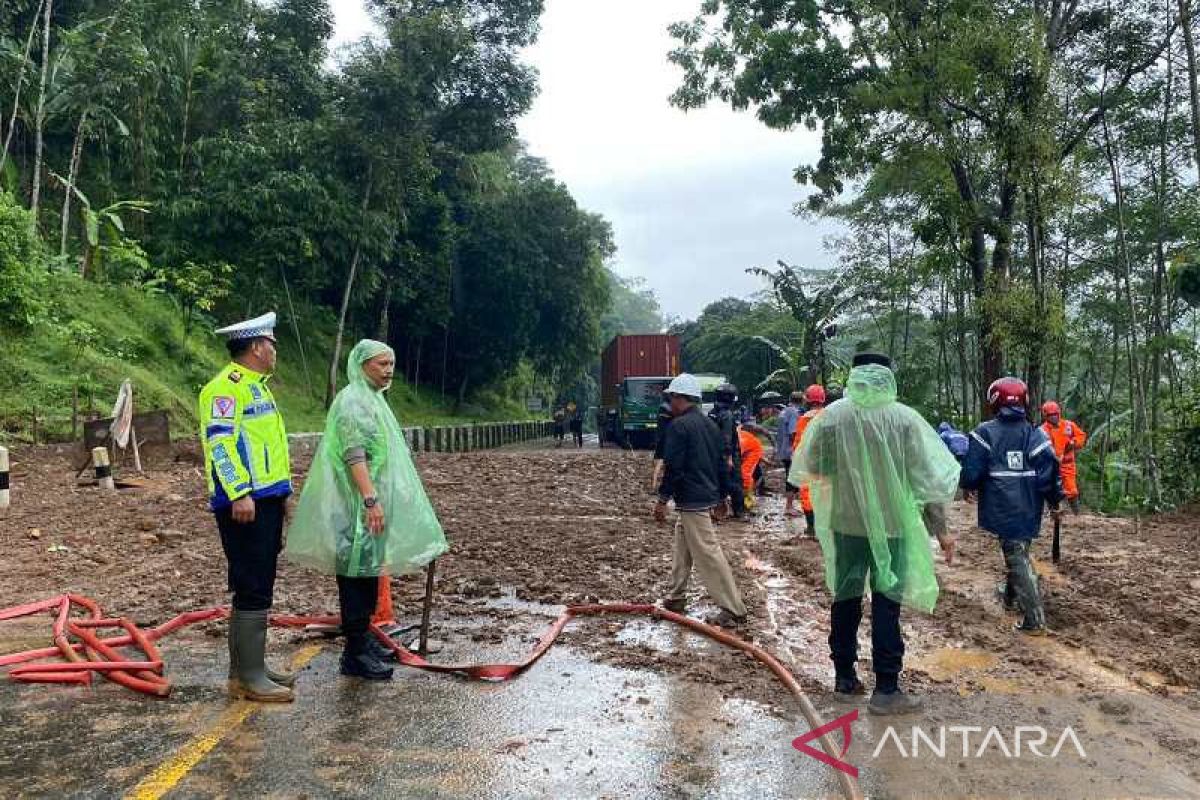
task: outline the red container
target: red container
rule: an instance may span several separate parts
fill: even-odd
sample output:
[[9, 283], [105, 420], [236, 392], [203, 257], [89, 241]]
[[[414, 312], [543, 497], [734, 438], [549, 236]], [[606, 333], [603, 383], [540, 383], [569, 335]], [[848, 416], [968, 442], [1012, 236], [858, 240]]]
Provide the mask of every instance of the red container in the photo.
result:
[[602, 354], [601, 389], [602, 405], [609, 408], [617, 406], [619, 400], [618, 385], [625, 379], [631, 377], [674, 377], [680, 373], [680, 342], [678, 336], [665, 334], [616, 336]]

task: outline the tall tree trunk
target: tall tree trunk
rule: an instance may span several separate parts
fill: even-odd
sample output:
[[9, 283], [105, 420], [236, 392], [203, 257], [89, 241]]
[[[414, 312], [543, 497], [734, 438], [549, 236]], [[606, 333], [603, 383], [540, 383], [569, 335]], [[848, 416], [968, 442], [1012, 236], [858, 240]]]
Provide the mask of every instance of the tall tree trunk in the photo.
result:
[[10, 123], [4, 141], [3, 150], [0, 154], [0, 174], [2, 174], [7, 161], [13, 136], [15, 132], [20, 104], [20, 100], [26, 72], [30, 63], [32, 44], [39, 27], [39, 21], [42, 15], [44, 6], [48, 0], [41, 0], [35, 12], [25, 46], [22, 60], [19, 70], [15, 88]]
[[1133, 452], [1130, 454], [1135, 457], [1145, 454], [1148, 450], [1141, 439], [1147, 432], [1145, 389], [1140, 377], [1143, 373], [1138, 364], [1138, 337], [1139, 319], [1132, 291], [1131, 280], [1131, 267], [1126, 230], [1126, 212], [1124, 188], [1110, 127], [1105, 113], [1101, 120], [1106, 158], [1108, 162], [1116, 206], [1117, 240], [1117, 249], [1115, 261], [1119, 280], [1116, 289], [1120, 298], [1123, 280], [1124, 296], [1128, 313], [1128, 326], [1126, 332], [1126, 342], [1131, 410]]
[[1198, 86], [1196, 49], [1191, 16], [1191, 0], [1178, 0], [1180, 24], [1186, 51], [1188, 70], [1189, 105], [1190, 107], [1193, 154], [1198, 171], [1200, 169], [1200, 86]]
[[46, 0], [43, 17], [42, 48], [42, 55], [39, 96], [35, 113], [35, 151], [31, 193], [30, 208], [36, 225], [40, 202], [41, 184], [41, 176], [44, 154], [44, 132], [46, 97], [48, 85], [51, 29], [53, 9], [53, 0]]
[[390, 332], [390, 320], [389, 322], [391, 300], [393, 293], [394, 281], [389, 278], [385, 280], [384, 290], [384, 296], [378, 325], [376, 338], [380, 341], [385, 342], [388, 340]]
[[72, 200], [82, 155], [83, 143], [88, 116], [88, 112], [84, 111], [81, 115], [77, 128], [73, 144], [67, 180], [67, 184], [64, 188], [64, 198], [61, 221], [60, 256], [65, 256], [67, 252], [68, 236]]
[[[361, 254], [361, 240], [355, 246], [343, 294], [333, 352], [331, 356], [325, 403], [327, 409], [331, 406], [337, 389], [337, 379], [348, 311]], [[364, 217], [368, 208], [372, 191], [373, 173], [372, 167], [368, 167], [367, 180], [361, 207]]]

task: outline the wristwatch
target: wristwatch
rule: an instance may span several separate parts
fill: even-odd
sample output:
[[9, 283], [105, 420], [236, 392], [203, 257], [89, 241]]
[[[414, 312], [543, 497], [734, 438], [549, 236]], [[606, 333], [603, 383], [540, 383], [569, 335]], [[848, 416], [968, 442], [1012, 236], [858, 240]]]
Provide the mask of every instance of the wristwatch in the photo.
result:
[[378, 498], [374, 496], [364, 497], [363, 503], [364, 507], [368, 509], [374, 508], [378, 503]]

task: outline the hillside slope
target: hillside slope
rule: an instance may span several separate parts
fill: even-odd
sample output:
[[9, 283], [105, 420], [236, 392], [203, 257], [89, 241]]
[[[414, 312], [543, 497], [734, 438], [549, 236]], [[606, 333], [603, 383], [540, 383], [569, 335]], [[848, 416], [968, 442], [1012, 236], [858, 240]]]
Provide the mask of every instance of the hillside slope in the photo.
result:
[[[96, 284], [66, 275], [52, 275], [45, 284], [47, 311], [31, 330], [0, 332], [0, 438], [29, 441], [36, 412], [39, 441], [70, 438], [73, 398], [77, 395], [82, 418], [92, 411], [107, 417], [123, 379], [133, 380], [138, 410], [167, 409], [177, 433], [190, 433], [195, 427], [195, 402], [201, 386], [228, 360], [221, 339], [211, 334], [208, 323], [194, 323], [189, 331], [179, 308], [165, 296], [136, 287]], [[272, 385], [292, 432], [320, 430], [323, 424], [323, 387], [332, 342], [333, 320], [300, 309], [296, 327], [281, 307], [279, 369]], [[433, 392], [398, 381], [390, 392], [391, 401], [404, 425], [425, 425], [488, 419], [515, 419], [527, 416], [520, 404], [489, 398], [488, 410], [470, 408], [456, 415], [450, 401]], [[296, 333], [297, 326], [303, 338], [303, 354]]]

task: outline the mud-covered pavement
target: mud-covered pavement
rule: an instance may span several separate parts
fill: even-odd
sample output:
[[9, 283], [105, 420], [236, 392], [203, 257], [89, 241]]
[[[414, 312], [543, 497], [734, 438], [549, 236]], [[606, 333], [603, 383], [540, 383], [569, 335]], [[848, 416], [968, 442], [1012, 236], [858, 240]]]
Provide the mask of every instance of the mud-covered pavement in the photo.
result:
[[[307, 659], [297, 705], [242, 713], [225, 699], [222, 629], [203, 625], [165, 640], [164, 651], [176, 692], [160, 703], [103, 683], [89, 690], [0, 683], [0, 791], [5, 796], [119, 797], [167, 770], [173, 796], [710, 797], [835, 796], [834, 770], [792, 749], [791, 740], [809, 729], [788, 694], [755, 662], [690, 634], [640, 620], [606, 619], [574, 622], [545, 659], [512, 683], [488, 685], [400, 670], [390, 685], [356, 685], [337, 676], [337, 643], [277, 631], [273, 648], [280, 657]], [[992, 541], [971, 531], [971, 507], [959, 506], [952, 519], [963, 540], [955, 566], [938, 565], [945, 591], [934, 616], [906, 614], [906, 683], [928, 699], [925, 716], [880, 722], [861, 713], [846, 760], [859, 768], [864, 789], [873, 796], [1187, 797], [1200, 795], [1200, 586], [1196, 517], [1185, 514], [1137, 522], [1088, 516], [1066, 522], [1063, 563], [1042, 565], [1052, 638], [1020, 639], [994, 595], [1001, 560]], [[420, 465], [453, 547], [438, 566], [435, 636], [447, 644], [437, 659], [495, 662], [518, 659], [565, 604], [596, 601], [653, 602], [667, 589], [670, 532], [649, 519], [648, 455], [589, 449], [499, 452], [422, 457]], [[224, 604], [224, 566], [194, 455], [185, 448], [176, 462], [155, 467], [142, 487], [107, 496], [75, 486], [70, 456], [50, 450], [14, 454], [15, 506], [0, 516], [0, 606], [71, 591], [95, 597], [107, 611], [153, 625], [182, 611]], [[779, 655], [796, 673], [827, 721], [853, 710], [828, 700], [827, 614], [816, 544], [798, 543], [770, 499], [753, 524], [725, 523], [720, 530], [753, 616], [745, 635]], [[333, 581], [283, 564], [276, 608], [292, 614], [335, 610]], [[0, 625], [0, 654], [44, 645], [49, 618]], [[412, 618], [421, 592], [417, 578], [394, 580], [398, 613]], [[197, 739], [212, 746], [178, 775], [169, 772]], [[1068, 726], [1079, 740], [1049, 757]], [[869, 636], [863, 629], [861, 673], [869, 675]], [[1027, 746], [1041, 729], [1048, 736], [1040, 757]], [[714, 611], [697, 586], [693, 614]]]

